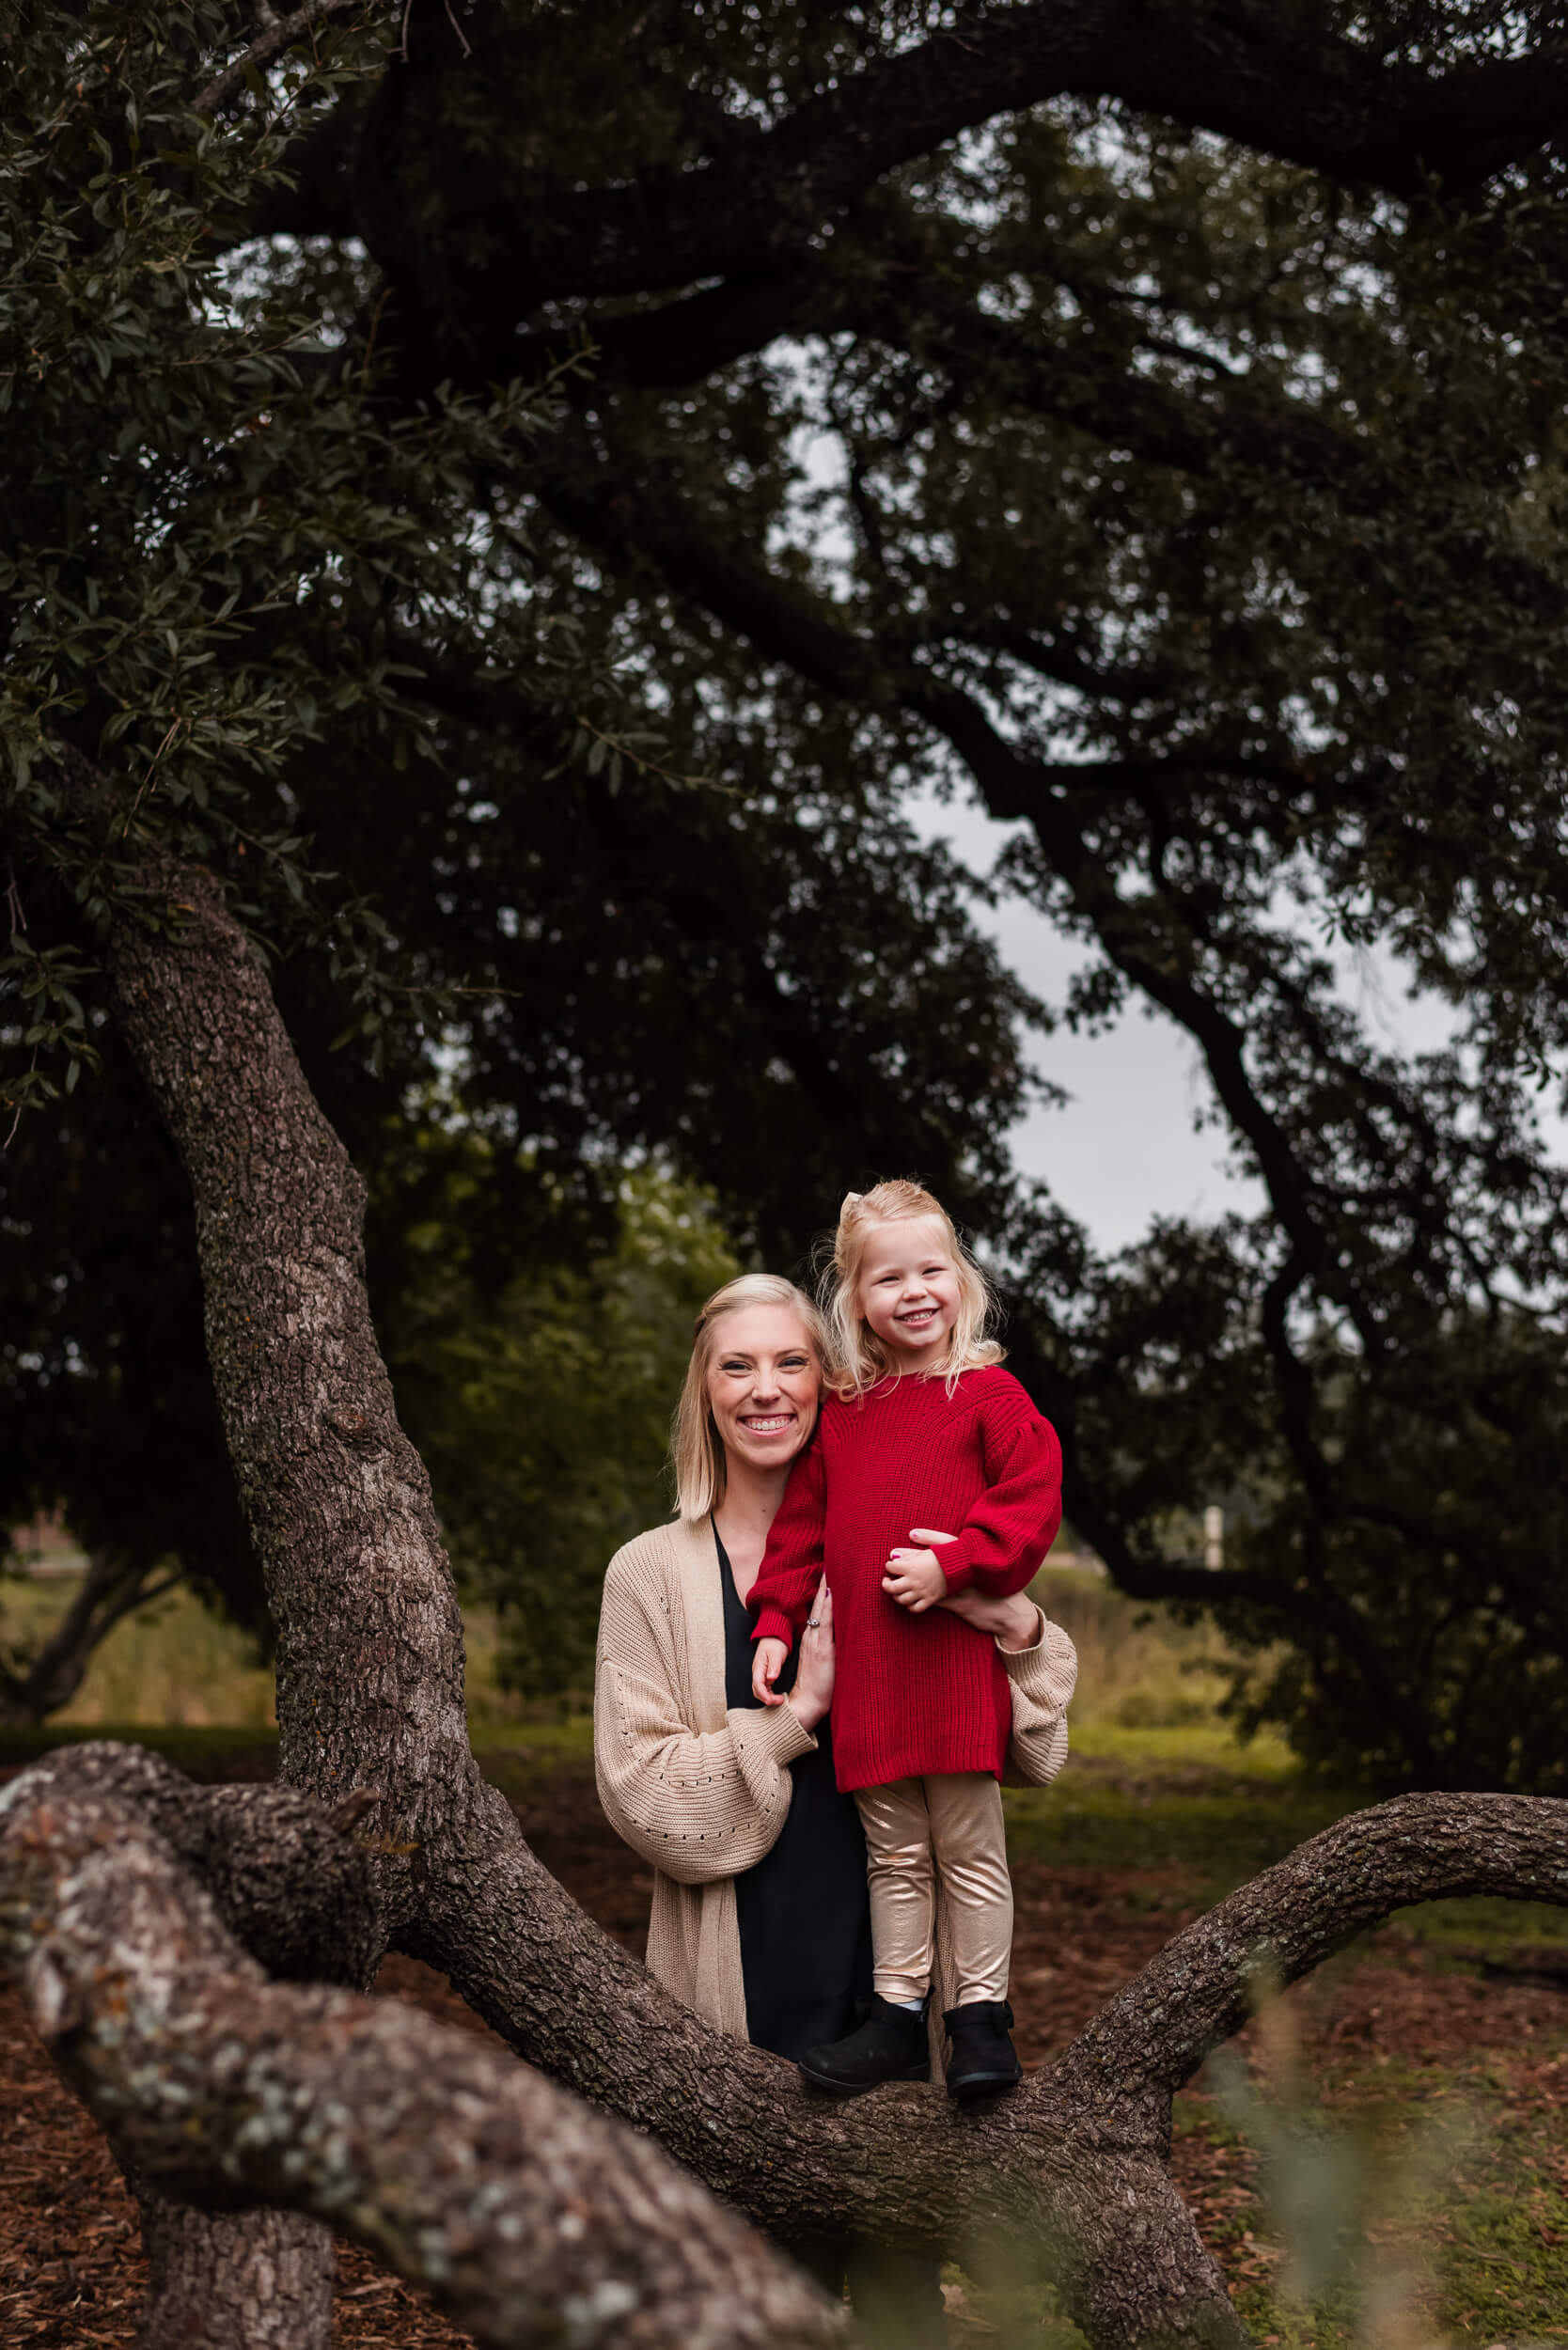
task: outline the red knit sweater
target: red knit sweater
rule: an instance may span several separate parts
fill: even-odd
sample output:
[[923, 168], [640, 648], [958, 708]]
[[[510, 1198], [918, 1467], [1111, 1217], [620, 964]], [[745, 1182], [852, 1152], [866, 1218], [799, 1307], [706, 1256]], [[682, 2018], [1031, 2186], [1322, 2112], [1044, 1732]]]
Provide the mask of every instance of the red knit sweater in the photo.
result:
[[856, 1401], [825, 1400], [814, 1440], [793, 1467], [750, 1598], [755, 1639], [772, 1636], [794, 1642], [804, 1625], [824, 1565], [833, 1599], [838, 1668], [831, 1716], [838, 1783], [844, 1792], [917, 1775], [980, 1772], [1000, 1776], [1011, 1729], [1010, 1685], [993, 1641], [941, 1607], [914, 1615], [880, 1590], [887, 1557], [919, 1527], [955, 1533], [958, 1541], [935, 1547], [953, 1592], [974, 1587], [991, 1595], [1011, 1595], [1030, 1582], [1060, 1526], [1061, 1451], [1056, 1434], [1014, 1378], [996, 1367], [963, 1373], [950, 1399], [941, 1377], [890, 1379]]

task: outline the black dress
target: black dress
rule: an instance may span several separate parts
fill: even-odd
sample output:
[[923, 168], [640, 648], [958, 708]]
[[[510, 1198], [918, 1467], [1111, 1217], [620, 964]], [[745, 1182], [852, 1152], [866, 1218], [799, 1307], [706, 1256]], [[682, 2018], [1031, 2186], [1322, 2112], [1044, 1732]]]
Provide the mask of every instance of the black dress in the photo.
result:
[[[855, 1799], [836, 1788], [829, 1719], [817, 1728], [817, 1748], [792, 1762], [792, 1794], [785, 1824], [767, 1856], [734, 1879], [749, 2037], [754, 2044], [792, 2060], [855, 2029], [856, 2004], [872, 1990], [872, 1961], [865, 1841]], [[727, 1709], [753, 1708], [751, 1622], [715, 1528], [724, 1600]], [[799, 1652], [792, 1653], [776, 1684], [784, 1694], [793, 1686]]]
[[[864, 1837], [854, 1797], [838, 1792], [834, 1772], [829, 1718], [817, 1727], [817, 1749], [792, 1761], [790, 1813], [764, 1859], [734, 1878], [750, 2042], [793, 2060], [813, 2045], [839, 2039], [855, 2027], [857, 2004], [872, 1988], [872, 1957]], [[947, 2336], [937, 2263], [918, 2254], [894, 2254], [836, 2237], [790, 2243], [791, 2252], [833, 2295], [847, 2282], [857, 2315], [872, 2338], [901, 2344], [901, 2350], [945, 2350]], [[736, 1590], [730, 1563], [714, 1527], [725, 1620], [727, 1710], [753, 1706], [751, 1620]], [[775, 1685], [785, 1694], [793, 1686], [799, 1652], [791, 1654]]]

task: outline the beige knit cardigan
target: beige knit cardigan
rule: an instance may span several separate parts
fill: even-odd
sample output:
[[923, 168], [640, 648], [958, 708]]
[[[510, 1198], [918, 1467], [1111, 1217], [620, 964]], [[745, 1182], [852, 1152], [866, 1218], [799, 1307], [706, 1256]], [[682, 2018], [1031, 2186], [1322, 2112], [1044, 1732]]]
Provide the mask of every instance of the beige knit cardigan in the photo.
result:
[[[647, 1966], [667, 1989], [717, 2029], [744, 2039], [747, 2032], [734, 1878], [766, 1855], [782, 1828], [792, 1796], [790, 1762], [817, 1745], [791, 1707], [727, 1709], [724, 1612], [712, 1519], [653, 1528], [619, 1551], [607, 1569], [599, 1634], [594, 1721], [596, 1775], [601, 1802], [613, 1828], [655, 1870]], [[1039, 1638], [1027, 1652], [1002, 1652], [1011, 1684], [1014, 1722], [1009, 1777], [1043, 1785], [1055, 1778], [1068, 1754], [1065, 1709], [1075, 1683], [1076, 1656], [1070, 1638], [1042, 1615]], [[952, 1979], [949, 1948], [938, 1913], [937, 1990]]]

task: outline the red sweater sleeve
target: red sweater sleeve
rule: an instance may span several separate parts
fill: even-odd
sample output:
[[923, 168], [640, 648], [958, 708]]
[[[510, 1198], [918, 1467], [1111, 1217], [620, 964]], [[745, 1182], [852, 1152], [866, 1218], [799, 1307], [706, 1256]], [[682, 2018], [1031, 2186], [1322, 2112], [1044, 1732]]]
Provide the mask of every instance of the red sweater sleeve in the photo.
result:
[[754, 1620], [753, 1640], [775, 1636], [793, 1645], [804, 1627], [823, 1572], [825, 1511], [825, 1481], [820, 1435], [793, 1468], [781, 1503], [771, 1527], [761, 1565], [747, 1602]]
[[1024, 1589], [1041, 1567], [1060, 1526], [1062, 1465], [1059, 1443], [1049, 1422], [1028, 1406], [1022, 1420], [1017, 1416], [1015, 1398], [982, 1413], [982, 1435], [987, 1489], [970, 1512], [954, 1543], [939, 1546], [937, 1552], [951, 1593], [973, 1588], [989, 1596], [1010, 1596]]

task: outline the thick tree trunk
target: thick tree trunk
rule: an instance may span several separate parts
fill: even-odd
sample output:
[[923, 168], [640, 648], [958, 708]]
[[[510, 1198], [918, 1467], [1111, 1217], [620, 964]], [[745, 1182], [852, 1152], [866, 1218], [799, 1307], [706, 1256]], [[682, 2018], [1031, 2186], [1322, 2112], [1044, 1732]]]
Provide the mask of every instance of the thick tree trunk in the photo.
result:
[[[378, 1911], [367, 1856], [345, 1837], [363, 1802], [343, 1806], [336, 1820], [292, 1791], [249, 1788], [199, 1791], [149, 1752], [91, 1743], [62, 1750], [29, 1775], [29, 1785], [61, 1797], [108, 1797], [133, 1810], [201, 1880], [228, 1930], [275, 1975], [301, 1980], [362, 1980], [379, 1945]], [[138, 2340], [146, 2350], [329, 2350], [336, 2267], [331, 2230], [318, 2217], [265, 2207], [212, 2215], [174, 2200], [153, 2184], [111, 2122], [108, 2132], [139, 2209], [149, 2279]]]
[[[387, 1791], [386, 1826], [408, 1838], [446, 1827], [450, 1808], [478, 1788], [463, 1721], [462, 1622], [421, 1462], [402, 1433], [368, 1314], [361, 1238], [365, 1188], [307, 1088], [261, 971], [209, 875], [170, 870], [159, 876], [181, 935], [171, 940], [122, 922], [110, 949], [118, 1016], [136, 1059], [181, 1154], [194, 1192], [210, 1359], [243, 1505], [261, 1560], [276, 1635], [281, 1776], [331, 1800], [369, 1778]], [[395, 1913], [413, 1880], [407, 1867], [386, 1872]]]
[[185, 910], [186, 929], [172, 939], [122, 925], [113, 947], [119, 1019], [188, 1167], [195, 1195], [213, 1373], [279, 1636], [279, 1705], [284, 1777], [328, 1798], [366, 1782], [382, 1789], [375, 1934], [436, 1965], [518, 2050], [561, 2081], [651, 2135], [736, 2209], [785, 2235], [845, 2227], [877, 2239], [1049, 2267], [1097, 2350], [1239, 2344], [1246, 2337], [1167, 2170], [1171, 2091], [1242, 2021], [1259, 1974], [1289, 1982], [1391, 1906], [1443, 1892], [1495, 1891], [1561, 1900], [1568, 1879], [1568, 1807], [1485, 1797], [1411, 1798], [1341, 1824], [1182, 1935], [1055, 2064], [988, 2112], [957, 2115], [932, 2091], [894, 2089], [843, 2107], [810, 2097], [789, 2066], [710, 2031], [593, 1926], [526, 1849], [508, 1807], [481, 1779], [466, 1740], [460, 1619], [421, 1465], [400, 1429], [368, 1316], [360, 1250], [361, 1186], [308, 1091], [258, 965], [209, 878], [168, 870], [164, 887]]
[[[999, 2239], [1048, 2247], [1087, 2326], [1106, 2343], [1239, 2340], [1222, 2280], [1161, 2166], [1163, 2119], [1157, 2102], [1115, 2113], [1078, 2098], [1071, 2150], [1047, 2083], [979, 2121], [919, 2091], [826, 2108], [776, 2059], [712, 2033], [595, 1928], [525, 1848], [508, 1805], [482, 1781], [466, 1738], [460, 1616], [422, 1465], [400, 1430], [369, 1318], [360, 1240], [363, 1187], [309, 1091], [258, 964], [210, 876], [169, 868], [158, 878], [181, 927], [172, 938], [122, 922], [111, 942], [118, 1017], [192, 1180], [213, 1376], [277, 1634], [282, 1774], [327, 1798], [368, 1781], [386, 1791], [376, 1825], [395, 1848], [378, 1872], [388, 1940], [434, 1963], [533, 2062], [654, 2135], [726, 2199], [785, 2236], [849, 2226], [886, 2241], [973, 2248]], [[1127, 2333], [1125, 2162], [1139, 2168], [1138, 2224], [1151, 2238], [1136, 2326]]]
[[149, 2268], [148, 2296], [140, 2323], [137, 2350], [330, 2350], [336, 2257], [330, 2228], [307, 2215], [261, 2205], [234, 2214], [211, 2214], [159, 2193], [133, 2163], [124, 2163], [126, 2178], [137, 2200]]

